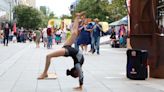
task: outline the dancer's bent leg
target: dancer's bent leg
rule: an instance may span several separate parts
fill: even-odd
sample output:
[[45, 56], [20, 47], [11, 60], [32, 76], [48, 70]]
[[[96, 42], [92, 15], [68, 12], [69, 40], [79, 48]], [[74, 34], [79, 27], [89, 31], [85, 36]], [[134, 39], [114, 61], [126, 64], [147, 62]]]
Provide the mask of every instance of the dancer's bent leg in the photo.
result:
[[46, 62], [45, 66], [44, 71], [38, 78], [39, 79], [45, 79], [43, 78], [48, 77], [48, 73], [47, 73], [51, 62], [51, 58], [55, 57], [64, 56], [65, 54], [65, 48], [62, 48], [54, 52], [47, 55], [46, 58]]

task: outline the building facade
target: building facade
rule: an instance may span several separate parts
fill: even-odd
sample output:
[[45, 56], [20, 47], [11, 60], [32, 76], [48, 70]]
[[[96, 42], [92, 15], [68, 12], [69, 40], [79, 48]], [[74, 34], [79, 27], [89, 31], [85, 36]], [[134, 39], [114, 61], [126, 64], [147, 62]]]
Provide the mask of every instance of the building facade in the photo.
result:
[[26, 2], [27, 2], [29, 6], [36, 8], [36, 0], [26, 0]]
[[18, 0], [0, 0], [1, 1], [0, 6], [0, 22], [9, 21], [11, 21], [13, 19], [13, 15], [12, 10], [15, 5], [18, 5]]
[[20, 5], [26, 5], [26, 3], [27, 5], [26, 0], [19, 0], [18, 3]]
[[35, 8], [36, 6], [36, 0], [0, 0], [0, 22], [4, 22], [8, 21], [12, 22], [10, 21], [13, 20], [13, 14], [12, 10], [14, 6], [18, 5], [22, 5], [20, 4], [30, 6]]
[[75, 0], [75, 2], [74, 2], [70, 5], [70, 9], [71, 15], [75, 10], [77, 5], [80, 0]]
[[36, 8], [36, 0], [19, 0], [19, 2], [17, 3], [24, 5], [30, 6], [34, 8]]

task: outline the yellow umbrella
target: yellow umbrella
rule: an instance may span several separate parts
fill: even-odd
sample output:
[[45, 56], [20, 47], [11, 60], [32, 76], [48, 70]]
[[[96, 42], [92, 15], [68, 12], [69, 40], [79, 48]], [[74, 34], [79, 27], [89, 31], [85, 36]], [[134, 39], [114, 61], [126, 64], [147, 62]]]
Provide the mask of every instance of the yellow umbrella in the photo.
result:
[[53, 27], [55, 23], [55, 20], [54, 19], [50, 19], [48, 22], [48, 26], [49, 26]]

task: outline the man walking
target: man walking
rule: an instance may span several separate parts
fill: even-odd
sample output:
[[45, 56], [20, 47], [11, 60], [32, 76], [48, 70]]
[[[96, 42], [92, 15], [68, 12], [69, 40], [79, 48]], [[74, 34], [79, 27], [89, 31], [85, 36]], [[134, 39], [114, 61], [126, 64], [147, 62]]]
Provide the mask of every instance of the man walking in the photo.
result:
[[[8, 46], [9, 33], [9, 24], [7, 23], [5, 24], [4, 33], [4, 42], [3, 40], [4, 46]], [[7, 42], [6, 43], [6, 41], [7, 41]]]
[[102, 29], [101, 25], [97, 23], [99, 23], [99, 21], [96, 17], [96, 19], [94, 19], [95, 24], [93, 28], [93, 32], [92, 41], [93, 49], [92, 47], [93, 51], [92, 49], [92, 54], [96, 53], [94, 52], [97, 51], [98, 56], [100, 54], [99, 50], [100, 40], [100, 33]]

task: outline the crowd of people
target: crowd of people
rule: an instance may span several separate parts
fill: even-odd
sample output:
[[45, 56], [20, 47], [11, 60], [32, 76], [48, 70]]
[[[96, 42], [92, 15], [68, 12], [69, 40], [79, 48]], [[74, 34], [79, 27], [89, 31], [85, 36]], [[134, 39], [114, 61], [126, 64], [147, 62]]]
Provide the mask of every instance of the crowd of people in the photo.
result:
[[[20, 29], [18, 28], [17, 27], [16, 32], [10, 30], [13, 28], [10, 28], [8, 23], [7, 23], [2, 27], [0, 28], [4, 30], [0, 30], [0, 43], [2, 43], [5, 45], [3, 46], [8, 46], [8, 42], [11, 41], [13, 41], [13, 43], [20, 42], [20, 43], [24, 43], [28, 41], [30, 42], [34, 41], [36, 44], [36, 48], [39, 48], [40, 46], [40, 42], [43, 42], [45, 47], [49, 49], [51, 49], [54, 43], [59, 44], [65, 42], [70, 37], [71, 33], [72, 25], [74, 22], [73, 20], [71, 24], [66, 26], [66, 28], [56, 28], [53, 26], [48, 25], [46, 28], [39, 28], [35, 30], [28, 30], [21, 28]], [[80, 31], [80, 33], [74, 43], [74, 47], [78, 50], [80, 49], [82, 50], [84, 54], [88, 54], [90, 51], [93, 55], [96, 52], [99, 56], [100, 52], [100, 37], [105, 34], [104, 33], [102, 27], [103, 26], [99, 24], [99, 19], [97, 18], [91, 20], [85, 16], [83, 16], [80, 18], [80, 22], [78, 30]], [[117, 32], [114, 27], [110, 27], [112, 28], [108, 30], [106, 34], [109, 33], [112, 47], [118, 42], [119, 42], [119, 47], [126, 47], [126, 42], [127, 32], [124, 26], [122, 24]], [[89, 49], [88, 51], [88, 47], [90, 47]]]
[[[36, 48], [39, 48], [40, 46], [40, 42], [42, 42], [44, 43], [44, 47], [46, 47], [49, 49], [51, 49], [53, 44], [58, 44], [64, 42], [68, 39], [70, 38], [71, 33], [72, 25], [74, 22], [73, 20], [72, 23], [64, 29], [60, 28], [55, 28], [52, 26], [48, 25], [48, 27], [46, 28], [39, 28], [35, 30], [28, 30], [21, 28], [17, 28], [16, 32], [12, 31], [7, 22], [5, 25], [6, 26], [0, 29], [4, 29], [2, 30], [0, 32], [0, 42], [5, 44], [4, 45], [4, 46], [8, 46], [8, 42], [11, 41], [15, 42], [14, 43], [18, 42], [22, 43], [26, 43], [28, 41], [30, 42], [35, 41], [36, 45]], [[80, 46], [83, 52], [83, 53], [87, 54], [88, 52], [88, 45], [90, 45], [90, 52], [94, 53], [96, 50], [98, 55], [99, 54], [100, 54], [99, 50], [100, 40], [100, 36], [102, 29], [101, 25], [98, 23], [99, 21], [97, 18], [92, 21], [89, 22], [88, 20], [89, 19], [84, 16], [82, 16], [80, 20], [79, 28], [78, 29], [80, 32], [79, 36], [77, 38], [74, 44], [76, 49], [79, 49]]]
[[[16, 31], [12, 31], [14, 30], [8, 25], [10, 24], [6, 22], [5, 24], [1, 25], [0, 26], [0, 44], [4, 44], [4, 46], [8, 46], [9, 41], [15, 43], [23, 43], [30, 42], [34, 41], [36, 44], [36, 48], [39, 48], [40, 42], [43, 42], [44, 43], [44, 47], [47, 47], [48, 49], [52, 48], [52, 44], [53, 45], [55, 41], [54, 41], [57, 34], [57, 32], [60, 38], [63, 38], [65, 37], [61, 37], [62, 33], [63, 35], [65, 31], [61, 31], [60, 29], [52, 28], [54, 27], [49, 26], [46, 28], [38, 28], [35, 30], [27, 30], [23, 28], [17, 28]], [[58, 44], [59, 42], [60, 44], [62, 39], [59, 40], [61, 41], [58, 41]], [[60, 30], [61, 33], [59, 35], [59, 31], [57, 30]], [[63, 39], [63, 41], [65, 40], [67, 39]], [[70, 34], [69, 31], [68, 34]]]
[[100, 36], [102, 29], [101, 25], [97, 23], [100, 21], [97, 19], [97, 18], [92, 21], [94, 22], [88, 22], [88, 19], [84, 17], [80, 22], [80, 25], [78, 31], [79, 29], [80, 33], [78, 37], [75, 42], [75, 48], [78, 49], [79, 49], [79, 45], [80, 46], [84, 54], [87, 54], [88, 53], [88, 49], [88, 45], [90, 45], [90, 50], [89, 52], [94, 53], [95, 53], [95, 50], [99, 56], [100, 52], [99, 53], [100, 40]]
[[128, 34], [128, 33], [124, 25], [119, 26], [119, 28], [117, 31], [115, 27], [111, 27], [110, 32], [111, 46], [114, 47], [119, 48], [126, 47], [127, 42], [126, 42]]
[[8, 43], [12, 41], [13, 43], [20, 42], [24, 43], [28, 40], [31, 42], [33, 40], [32, 35], [33, 37], [33, 32], [31, 31], [25, 30], [21, 28], [19, 29], [18, 27], [16, 32], [14, 31], [13, 30], [9, 25], [10, 24], [6, 22], [3, 26], [1, 24], [0, 27], [0, 43], [3, 44], [5, 45], [3, 46], [8, 46]]

